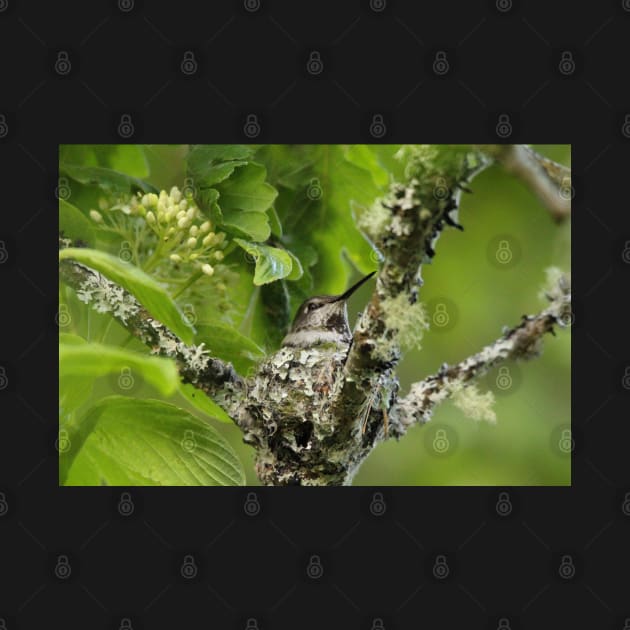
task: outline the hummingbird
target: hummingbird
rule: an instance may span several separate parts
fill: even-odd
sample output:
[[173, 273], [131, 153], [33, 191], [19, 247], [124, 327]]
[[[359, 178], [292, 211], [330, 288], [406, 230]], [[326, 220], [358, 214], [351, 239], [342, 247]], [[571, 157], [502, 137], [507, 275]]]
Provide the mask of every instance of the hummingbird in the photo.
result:
[[352, 294], [369, 279], [373, 276], [375, 272], [371, 272], [353, 285], [342, 294], [330, 296], [328, 295], [311, 297], [303, 302], [298, 309], [293, 322], [288, 333], [280, 345], [298, 348], [311, 348], [318, 345], [332, 344], [340, 349], [349, 349], [352, 339], [352, 334], [348, 320], [347, 301]]
[[[260, 364], [248, 390], [248, 410], [260, 420], [261, 429], [245, 441], [256, 447], [256, 468], [262, 481], [271, 485], [320, 485], [325, 478], [327, 483], [342, 484], [348, 477], [348, 465], [343, 463], [344, 453], [337, 449], [337, 436], [348, 429], [348, 419], [337, 418], [331, 412], [331, 403], [342, 384], [341, 378], [353, 337], [348, 318], [347, 305], [348, 298], [377, 272], [371, 272], [339, 295], [314, 296], [304, 301], [298, 309], [291, 326], [277, 351]], [[345, 443], [339, 440], [339, 449], [345, 448]]]

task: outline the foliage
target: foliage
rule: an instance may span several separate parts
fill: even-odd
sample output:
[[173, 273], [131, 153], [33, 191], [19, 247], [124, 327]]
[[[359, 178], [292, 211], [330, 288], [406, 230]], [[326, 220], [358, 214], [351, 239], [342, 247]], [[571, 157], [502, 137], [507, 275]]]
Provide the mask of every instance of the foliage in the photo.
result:
[[[126, 289], [154, 317], [187, 343], [204, 344], [212, 356], [231, 362], [242, 375], [252, 371], [265, 354], [275, 350], [297, 305], [310, 295], [342, 292], [357, 274], [374, 270], [380, 257], [361, 230], [377, 220], [373, 203], [392, 181], [403, 176], [405, 148], [388, 145], [194, 145], [190, 146], [66, 145], [60, 148], [60, 173], [70, 192], [59, 203], [59, 229], [76, 247], [60, 251], [60, 257], [80, 261]], [[107, 313], [95, 312], [83, 303], [87, 298], [110, 299], [100, 286], [90, 286], [77, 293], [60, 283], [60, 336], [60, 482], [75, 485], [230, 485], [256, 482], [253, 471], [242, 467], [250, 453], [225, 413], [199, 389], [179, 383], [173, 360], [154, 357]], [[480, 220], [504, 224], [504, 231], [518, 231], [523, 221], [484, 214], [480, 202], [474, 218], [464, 203], [462, 223], [473, 226], [473, 242], [461, 236], [456, 254], [440, 253], [438, 267], [456, 275], [463, 259], [475, 261], [474, 226]], [[416, 467], [407, 478], [393, 466], [393, 476], [379, 478], [389, 466], [377, 451], [358, 482], [381, 483], [387, 479], [419, 484]], [[415, 344], [433, 312], [421, 304], [403, 333]], [[424, 377], [431, 366], [425, 361], [409, 367], [402, 384]], [[490, 319], [497, 329], [521, 313], [497, 309]], [[476, 295], [465, 299], [487, 300], [494, 290], [480, 275]], [[442, 274], [437, 294], [455, 295], [458, 284]], [[450, 345], [456, 360], [465, 357], [466, 342], [456, 335]], [[508, 194], [499, 186], [498, 200], [515, 199], [515, 216], [524, 193]], [[440, 357], [428, 334], [423, 342], [440, 360], [451, 360], [446, 349]], [[549, 481], [564, 479], [566, 468], [549, 467]], [[478, 322], [474, 315], [464, 324], [473, 340]], [[542, 398], [540, 405], [564, 409], [561, 403]], [[509, 411], [498, 409], [497, 428]], [[122, 306], [122, 316], [134, 317], [133, 309]], [[530, 301], [537, 291], [522, 287]], [[543, 266], [567, 262], [550, 258]], [[351, 304], [361, 305], [361, 292]], [[413, 160], [407, 160], [406, 169], [414, 169]]]

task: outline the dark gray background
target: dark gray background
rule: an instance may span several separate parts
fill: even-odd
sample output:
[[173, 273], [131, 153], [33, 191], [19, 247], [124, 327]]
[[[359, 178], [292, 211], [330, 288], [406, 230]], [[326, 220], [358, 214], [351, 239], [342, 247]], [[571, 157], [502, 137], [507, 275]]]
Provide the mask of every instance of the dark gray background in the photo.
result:
[[[630, 364], [628, 304], [630, 220], [626, 190], [630, 151], [629, 96], [630, 1], [591, 3], [505, 0], [462, 2], [305, 2], [272, 0], [204, 3], [203, 17], [196, 2], [35, 2], [0, 0], [0, 148], [2, 191], [0, 214], [2, 313], [0, 360], [5, 375], [0, 392], [0, 628], [248, 628], [312, 628], [523, 628], [629, 628], [630, 492], [627, 429], [630, 388], [622, 379]], [[259, 510], [251, 517], [244, 511], [247, 489], [130, 489], [133, 512], [118, 510], [122, 489], [58, 489], [57, 484], [57, 299], [56, 226], [57, 146], [66, 142], [252, 142], [244, 124], [254, 116], [258, 126], [255, 142], [402, 142], [495, 142], [499, 117], [508, 115], [511, 141], [573, 144], [575, 322], [573, 328], [573, 488], [507, 489], [513, 509], [502, 517], [495, 508], [500, 488], [383, 488], [384, 514], [370, 512], [373, 489], [256, 490]], [[188, 580], [180, 570], [186, 555], [193, 555], [197, 575]], [[313, 580], [306, 570], [312, 556], [318, 555], [324, 574]], [[440, 580], [433, 571], [438, 554], [444, 557], [449, 575]], [[319, 75], [307, 71], [312, 52], [319, 52]], [[193, 74], [182, 71], [185, 52], [193, 51]], [[571, 572], [559, 571], [564, 556], [570, 556]], [[58, 571], [65, 554], [70, 572]], [[377, 114], [385, 128], [371, 126]]]

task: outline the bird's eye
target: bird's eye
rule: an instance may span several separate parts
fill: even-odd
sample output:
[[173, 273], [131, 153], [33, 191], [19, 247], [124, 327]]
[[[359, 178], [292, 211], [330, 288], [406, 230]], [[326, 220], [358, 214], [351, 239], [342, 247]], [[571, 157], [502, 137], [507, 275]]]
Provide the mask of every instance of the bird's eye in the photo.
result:
[[317, 308], [317, 304], [313, 303], [311, 303], [307, 305], [307, 310], [310, 311], [311, 311]]

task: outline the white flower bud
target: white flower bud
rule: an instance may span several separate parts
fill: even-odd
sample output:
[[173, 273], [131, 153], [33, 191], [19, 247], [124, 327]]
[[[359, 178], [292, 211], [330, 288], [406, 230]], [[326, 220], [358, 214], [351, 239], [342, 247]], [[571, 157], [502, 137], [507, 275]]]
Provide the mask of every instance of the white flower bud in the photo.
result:
[[191, 208], [186, 211], [186, 215], [188, 218], [192, 220], [194, 218], [195, 218], [196, 213], [196, 209], [195, 208]]
[[152, 207], [157, 205], [158, 201], [158, 196], [154, 193], [148, 193], [143, 196], [141, 202], [143, 206], [148, 207]]
[[222, 232], [220, 232], [220, 233], [216, 235], [215, 241], [215, 245], [219, 245], [223, 243], [226, 237], [226, 234]]
[[205, 233], [209, 232], [212, 226], [210, 221], [205, 221], [200, 227], [200, 231], [203, 233]]
[[190, 220], [185, 217], [183, 217], [178, 220], [177, 224], [179, 228], [184, 229], [188, 228], [190, 225]]
[[178, 220], [182, 219], [186, 217], [186, 213], [187, 212], [179, 210], [176, 215]]
[[215, 233], [211, 232], [206, 235], [202, 241], [202, 244], [206, 247], [211, 246], [215, 238]]
[[201, 269], [203, 273], [209, 276], [211, 276], [214, 274], [214, 270], [212, 266], [208, 264], [203, 264], [205, 265], [202, 265]]
[[146, 222], [150, 225], [154, 225], [156, 222], [156, 218], [153, 212], [149, 211], [146, 215]]
[[183, 199], [179, 202], [178, 207], [181, 210], [186, 210], [188, 205], [188, 203], [186, 199]]
[[197, 236], [199, 231], [199, 230], [198, 226], [194, 225], [192, 227], [191, 225], [189, 232], [191, 236]]
[[222, 261], [224, 258], [224, 254], [223, 252], [219, 250], [220, 251], [215, 251], [213, 255], [216, 260], [218, 261]]
[[197, 244], [197, 239], [193, 237], [192, 237], [188, 239], [186, 245], [190, 248], [194, 248]]
[[97, 223], [102, 223], [103, 219], [101, 213], [96, 210], [91, 209], [89, 213], [92, 220], [96, 222]]
[[181, 193], [179, 189], [175, 186], [174, 185], [171, 189], [170, 194], [171, 199], [176, 203], [178, 203], [181, 199]]
[[164, 199], [160, 198], [157, 204], [157, 211], [160, 212], [165, 212], [167, 208], [167, 201]]
[[182, 261], [182, 257], [180, 255], [176, 254], [171, 254], [170, 256], [170, 260], [175, 263], [179, 263]]

